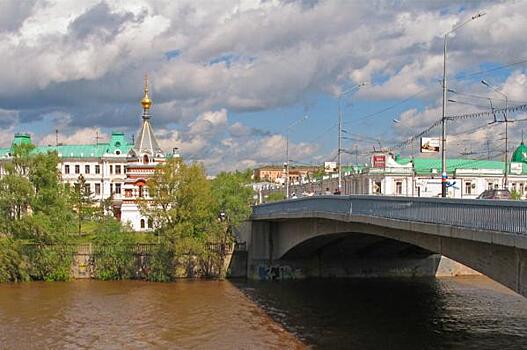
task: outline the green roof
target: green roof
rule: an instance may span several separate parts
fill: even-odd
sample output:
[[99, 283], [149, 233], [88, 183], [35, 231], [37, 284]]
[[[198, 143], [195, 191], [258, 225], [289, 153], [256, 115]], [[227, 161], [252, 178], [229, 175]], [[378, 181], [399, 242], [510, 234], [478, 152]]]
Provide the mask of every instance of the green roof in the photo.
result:
[[[33, 152], [38, 153], [45, 153], [55, 151], [58, 153], [61, 158], [99, 158], [106, 154], [127, 154], [133, 146], [133, 144], [129, 143], [122, 132], [112, 132], [111, 138], [108, 143], [69, 145], [47, 146], [36, 146]], [[14, 139], [13, 144], [27, 143], [27, 136], [21, 137], [18, 133]], [[12, 151], [12, 147], [5, 148], [0, 148], [0, 158], [4, 158]], [[28, 142], [31, 142], [30, 137]]]
[[[504, 162], [491, 160], [482, 160], [460, 159], [447, 159], [446, 163], [447, 169], [447, 173], [452, 174], [459, 169], [466, 169], [479, 170], [483, 169], [492, 170], [503, 170], [505, 165]], [[414, 172], [418, 175], [441, 174], [441, 159], [415, 158], [414, 159], [408, 158], [401, 158], [396, 161], [403, 166], [413, 161]], [[522, 166], [522, 174], [527, 174], [527, 166]]]
[[364, 169], [364, 165], [352, 165], [350, 166], [342, 166], [342, 171], [345, 173], [360, 173]]
[[517, 147], [512, 156], [512, 159], [510, 159], [514, 162], [520, 162], [527, 163], [527, 146], [524, 145], [523, 140], [520, 145]]

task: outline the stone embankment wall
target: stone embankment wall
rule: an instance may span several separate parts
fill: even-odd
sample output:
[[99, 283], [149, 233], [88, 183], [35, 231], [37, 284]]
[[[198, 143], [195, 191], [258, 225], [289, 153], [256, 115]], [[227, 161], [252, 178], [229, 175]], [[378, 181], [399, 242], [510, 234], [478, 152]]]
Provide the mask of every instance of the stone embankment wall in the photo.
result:
[[[95, 247], [91, 244], [83, 244], [78, 246], [74, 255], [71, 270], [71, 276], [75, 279], [86, 279], [95, 278], [95, 272], [96, 260]], [[222, 253], [224, 260], [221, 267], [222, 271], [210, 271], [214, 274], [220, 275], [227, 271], [227, 277], [232, 269], [235, 277], [239, 277], [240, 271], [244, 270], [244, 278], [246, 275], [243, 265], [247, 261], [238, 257], [244, 252], [239, 252], [239, 248], [234, 244], [221, 246], [214, 243], [210, 249], [222, 249]], [[144, 271], [148, 271], [148, 267], [149, 261], [156, 244], [137, 244], [132, 249], [135, 262], [137, 276], [143, 275]], [[175, 271], [176, 278], [196, 278], [203, 277], [203, 272], [200, 268], [197, 257], [191, 257], [185, 256], [184, 258], [175, 260], [184, 260], [185, 264], [177, 264]]]

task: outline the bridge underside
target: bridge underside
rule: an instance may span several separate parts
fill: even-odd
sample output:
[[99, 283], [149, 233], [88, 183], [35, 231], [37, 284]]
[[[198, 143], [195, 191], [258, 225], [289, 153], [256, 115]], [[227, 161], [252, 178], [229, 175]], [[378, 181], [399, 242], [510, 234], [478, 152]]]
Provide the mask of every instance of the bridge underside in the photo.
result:
[[248, 240], [249, 246], [249, 275], [253, 278], [349, 277], [392, 276], [431, 276], [482, 273], [523, 295], [527, 296], [527, 252], [516, 247], [494, 244], [459, 238], [441, 236], [367, 223], [346, 222], [319, 218], [299, 218], [295, 219], [264, 221], [252, 221]]

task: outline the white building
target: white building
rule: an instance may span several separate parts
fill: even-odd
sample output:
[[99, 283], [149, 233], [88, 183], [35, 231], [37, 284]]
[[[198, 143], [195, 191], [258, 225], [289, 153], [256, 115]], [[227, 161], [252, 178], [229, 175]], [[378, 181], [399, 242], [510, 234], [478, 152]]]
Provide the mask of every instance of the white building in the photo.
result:
[[[399, 158], [390, 153], [374, 153], [369, 165], [357, 170], [348, 172], [343, 180], [344, 194], [372, 194], [402, 196], [431, 197], [439, 197], [441, 192], [441, 160], [428, 158]], [[488, 189], [502, 189], [504, 184], [505, 162], [489, 160], [447, 159], [448, 188], [447, 196], [453, 198], [475, 198], [484, 191]], [[522, 142], [513, 154], [507, 174], [507, 189], [518, 192], [524, 199], [527, 192], [527, 147]]]
[[[60, 159], [59, 168], [63, 182], [73, 185], [79, 181], [79, 176], [83, 176], [94, 200], [102, 201], [111, 197], [114, 215], [124, 223], [129, 223], [135, 231], [145, 231], [153, 228], [153, 223], [147, 218], [142, 216], [137, 205], [138, 200], [149, 200], [148, 191], [144, 187], [149, 176], [153, 174], [156, 166], [163, 163], [168, 155], [171, 158], [174, 154], [166, 155], [159, 146], [152, 129], [150, 110], [152, 102], [148, 95], [148, 88], [145, 80], [145, 87], [144, 96], [141, 102], [143, 108], [142, 125], [134, 144], [128, 141], [122, 132], [112, 132], [110, 140], [105, 143], [84, 144], [72, 145], [36, 146], [33, 152], [45, 152], [56, 151]], [[4, 175], [3, 163], [12, 157], [12, 147], [0, 148], [0, 176]], [[11, 145], [32, 144], [31, 138], [29, 134], [16, 134]]]

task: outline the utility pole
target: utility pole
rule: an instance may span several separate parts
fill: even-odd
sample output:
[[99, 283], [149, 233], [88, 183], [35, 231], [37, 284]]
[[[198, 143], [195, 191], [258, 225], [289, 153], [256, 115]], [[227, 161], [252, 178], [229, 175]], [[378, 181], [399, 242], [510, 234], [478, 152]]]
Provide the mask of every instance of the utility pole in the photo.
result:
[[341, 193], [342, 183], [341, 159], [342, 147], [342, 120], [341, 103], [341, 99], [342, 95], [341, 94], [338, 98], [338, 118], [339, 116], [338, 123], [338, 153], [337, 157], [338, 177], [338, 193]]
[[441, 196], [446, 198], [447, 192], [447, 178], [446, 155], [446, 118], [447, 96], [447, 50], [447, 40], [449, 35], [471, 21], [472, 21], [485, 15], [485, 13], [479, 13], [462, 23], [456, 26], [451, 30], [444, 34], [443, 57], [443, 73], [442, 86], [443, 90], [442, 111], [441, 126], [442, 124], [441, 137]]
[[487, 87], [491, 89], [505, 98], [505, 109], [503, 112], [504, 121], [505, 125], [505, 151], [504, 170], [504, 174], [503, 189], [507, 189], [508, 187], [509, 158], [508, 155], [508, 122], [509, 124], [508, 117], [508, 96], [504, 93], [491, 85], [487, 81], [483, 80], [480, 82]]
[[338, 193], [341, 193], [342, 189], [342, 170], [341, 163], [342, 141], [342, 119], [341, 102], [341, 98], [351, 93], [357, 89], [360, 89], [360, 87], [365, 86], [368, 82], [362, 82], [339, 94], [337, 102], [338, 104], [338, 143], [337, 141], [338, 147], [337, 159], [338, 181]]

